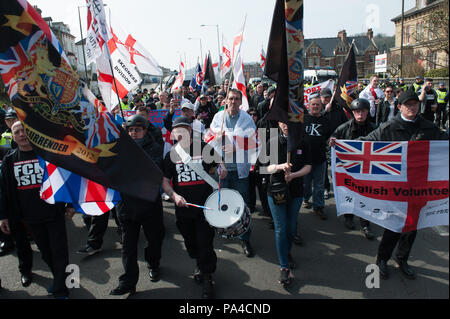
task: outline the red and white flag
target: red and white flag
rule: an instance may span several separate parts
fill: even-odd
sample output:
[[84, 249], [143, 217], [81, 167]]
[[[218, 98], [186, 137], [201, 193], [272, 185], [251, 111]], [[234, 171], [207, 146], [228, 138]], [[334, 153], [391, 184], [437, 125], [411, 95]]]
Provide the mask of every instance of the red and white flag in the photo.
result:
[[260, 56], [260, 65], [262, 70], [264, 71], [266, 62], [266, 55], [263, 49], [262, 50]]
[[419, 229], [449, 224], [449, 141], [373, 142], [338, 140], [332, 151], [332, 164], [336, 206], [339, 215], [347, 213], [352, 213], [378, 225], [395, 232], [407, 232]]
[[158, 63], [150, 53], [128, 32], [123, 29], [118, 23], [119, 19], [113, 19], [111, 23], [111, 31], [113, 39], [116, 43], [117, 47], [124, 57], [126, 57], [128, 62], [133, 65], [142, 73], [158, 76], [162, 76], [163, 73]]
[[243, 39], [243, 29], [241, 29], [238, 34], [234, 37], [233, 41], [232, 54], [232, 60], [234, 64], [236, 59], [240, 51], [242, 45]]
[[119, 50], [116, 42], [112, 36], [110, 27], [107, 22], [102, 0], [86, 0], [88, 8], [88, 30], [87, 47], [91, 46], [92, 53], [89, 57], [89, 60], [94, 59], [97, 67], [98, 85], [105, 105], [109, 111], [119, 104], [121, 99], [141, 83], [142, 80], [135, 68], [129, 61], [129, 57], [123, 55]]
[[185, 67], [183, 61], [180, 62], [180, 67], [178, 75], [175, 81], [172, 86], [171, 93], [172, 93], [181, 88], [183, 84], [185, 75]]
[[239, 107], [244, 111], [248, 111], [249, 107], [249, 105], [246, 90], [246, 84], [244, 74], [243, 64], [240, 52], [237, 56], [234, 66], [233, 73], [234, 79], [233, 83], [232, 88], [238, 89], [242, 94], [242, 105]]
[[222, 57], [222, 62], [220, 72], [221, 70], [221, 78], [224, 78], [226, 74], [230, 71], [231, 67], [232, 60], [230, 48], [229, 47], [227, 43], [226, 45], [226, 41], [223, 37]]

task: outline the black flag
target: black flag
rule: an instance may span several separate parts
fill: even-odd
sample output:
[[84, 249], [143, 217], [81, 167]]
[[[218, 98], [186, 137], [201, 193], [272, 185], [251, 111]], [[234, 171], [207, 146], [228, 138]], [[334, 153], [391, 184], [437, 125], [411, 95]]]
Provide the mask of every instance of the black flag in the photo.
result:
[[352, 43], [350, 49], [343, 66], [341, 72], [337, 85], [335, 96], [336, 101], [343, 107], [346, 114], [349, 119], [353, 118], [353, 114], [350, 107], [352, 101], [358, 97], [354, 95], [358, 85], [357, 78], [357, 71], [356, 60], [354, 52], [354, 43]]
[[205, 62], [204, 71], [204, 78], [202, 88], [202, 94], [206, 94], [209, 87], [215, 86], [216, 85], [216, 81], [214, 73], [213, 65], [212, 63], [210, 54], [208, 54], [208, 55]]
[[267, 118], [288, 124], [289, 128], [288, 148], [288, 152], [295, 150], [302, 139], [303, 133], [303, 117], [304, 113], [303, 100], [303, 51], [304, 47], [303, 26], [303, 0], [277, 0], [275, 6], [270, 35], [266, 60], [265, 75], [271, 79], [277, 82], [277, 89], [270, 113]]
[[25, 130], [27, 136], [37, 154], [50, 163], [102, 185], [133, 196], [152, 201], [159, 196], [162, 172], [151, 159], [129, 136], [106, 109], [84, 85], [71, 67], [62, 47], [46, 23], [35, 9], [25, 1], [9, 0], [1, 0], [0, 6], [0, 72], [11, 101]]

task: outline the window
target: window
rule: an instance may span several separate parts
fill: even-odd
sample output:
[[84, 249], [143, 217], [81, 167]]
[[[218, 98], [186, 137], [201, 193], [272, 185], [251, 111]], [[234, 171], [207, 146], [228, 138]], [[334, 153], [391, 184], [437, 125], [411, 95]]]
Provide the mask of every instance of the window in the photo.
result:
[[404, 37], [404, 44], [409, 44], [410, 42], [410, 26], [406, 26], [404, 32], [405, 32]]
[[425, 37], [424, 36], [424, 22], [422, 21], [420, 25], [420, 40], [421, 42], [424, 41]]
[[416, 42], [420, 42], [420, 25], [418, 22], [416, 25]]

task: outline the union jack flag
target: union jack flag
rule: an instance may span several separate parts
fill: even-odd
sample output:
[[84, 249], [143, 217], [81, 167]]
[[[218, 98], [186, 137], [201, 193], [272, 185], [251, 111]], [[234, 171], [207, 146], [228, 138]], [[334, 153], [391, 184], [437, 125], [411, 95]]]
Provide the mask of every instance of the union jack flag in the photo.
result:
[[403, 144], [396, 142], [379, 142], [369, 143], [361, 141], [336, 141], [336, 167], [344, 168], [348, 173], [361, 174], [388, 175], [401, 175], [403, 168], [402, 160]]
[[79, 212], [87, 215], [98, 216], [111, 210], [121, 199], [119, 192], [103, 186], [89, 180], [71, 172], [56, 166], [46, 161], [39, 157], [39, 163], [44, 173], [40, 193], [41, 199], [50, 204], [54, 204], [57, 202], [70, 203]]

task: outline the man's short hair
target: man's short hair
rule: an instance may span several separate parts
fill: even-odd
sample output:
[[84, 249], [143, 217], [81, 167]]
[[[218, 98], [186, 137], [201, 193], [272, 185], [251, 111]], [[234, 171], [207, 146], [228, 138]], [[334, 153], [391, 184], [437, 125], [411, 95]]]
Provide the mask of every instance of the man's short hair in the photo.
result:
[[433, 79], [431, 78], [427, 78], [426, 77], [425, 82], [433, 82]]
[[147, 112], [145, 113], [149, 114], [149, 111], [147, 107], [145, 106], [140, 106], [137, 108], [137, 112]]
[[229, 96], [232, 92], [239, 95], [241, 100], [242, 100], [243, 97], [242, 92], [237, 89], [232, 88], [232, 89], [229, 90], [228, 95]]
[[370, 82], [375, 78], [380, 78], [376, 75], [372, 75], [369, 80]]

